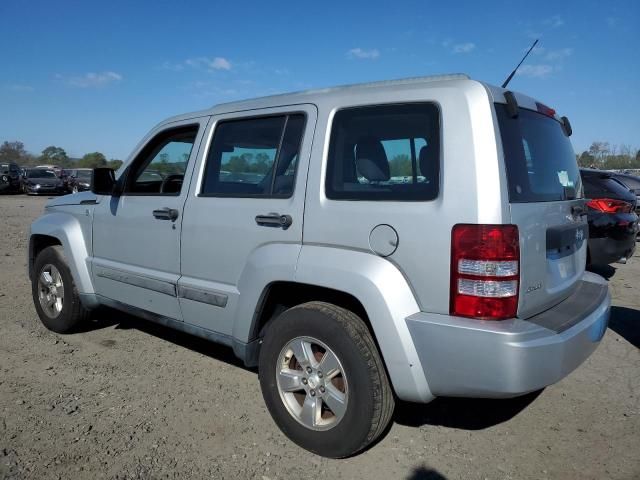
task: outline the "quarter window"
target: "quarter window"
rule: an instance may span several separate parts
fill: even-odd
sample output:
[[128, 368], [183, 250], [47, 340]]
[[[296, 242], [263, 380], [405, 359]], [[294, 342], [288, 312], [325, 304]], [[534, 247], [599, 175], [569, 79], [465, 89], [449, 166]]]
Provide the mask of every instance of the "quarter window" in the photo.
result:
[[431, 200], [437, 197], [439, 186], [440, 152], [439, 112], [436, 106], [430, 103], [386, 105], [351, 108], [338, 111], [334, 117], [329, 150], [327, 170], [326, 193], [328, 198], [342, 200], [385, 200], [408, 201]]
[[221, 122], [217, 125], [207, 161], [201, 194], [205, 196], [250, 196], [289, 197], [293, 192], [297, 162], [305, 124], [305, 116], [301, 114], [286, 115], [225, 121]]

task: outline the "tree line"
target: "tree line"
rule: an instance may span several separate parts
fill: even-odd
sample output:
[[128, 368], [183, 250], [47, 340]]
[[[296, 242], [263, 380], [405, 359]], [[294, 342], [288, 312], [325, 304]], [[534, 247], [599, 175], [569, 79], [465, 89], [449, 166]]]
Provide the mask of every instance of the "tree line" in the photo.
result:
[[[79, 159], [71, 159], [63, 148], [55, 146], [48, 146], [38, 155], [34, 155], [27, 151], [23, 143], [19, 141], [4, 141], [0, 147], [0, 162], [13, 162], [25, 167], [47, 164], [57, 165], [63, 168], [85, 168], [108, 167], [116, 169], [122, 164], [122, 160], [114, 159], [109, 160], [100, 152], [89, 152]], [[625, 145], [619, 146], [602, 141], [594, 141], [589, 148], [576, 156], [579, 166], [609, 170], [640, 169], [640, 150]], [[239, 156], [233, 156], [226, 162], [223, 168], [228, 171], [236, 171], [262, 173], [266, 173], [270, 164], [270, 157], [265, 154], [259, 154], [255, 156], [244, 154]], [[412, 163], [408, 155], [398, 155], [389, 161], [392, 176], [412, 176]], [[165, 161], [167, 171], [176, 169], [176, 165]]]
[[65, 168], [87, 168], [108, 167], [116, 169], [122, 164], [122, 160], [114, 159], [107, 160], [106, 156], [100, 152], [91, 152], [78, 159], [74, 159], [69, 156], [63, 148], [55, 146], [47, 146], [39, 155], [35, 155], [27, 151], [23, 143], [19, 141], [4, 141], [0, 147], [0, 161], [5, 163], [14, 162], [23, 167], [33, 167], [39, 165], [55, 165]]
[[590, 148], [577, 156], [578, 164], [582, 167], [586, 167], [610, 170], [640, 169], [640, 150], [624, 145], [620, 146], [612, 145], [609, 142], [597, 141], [591, 144]]

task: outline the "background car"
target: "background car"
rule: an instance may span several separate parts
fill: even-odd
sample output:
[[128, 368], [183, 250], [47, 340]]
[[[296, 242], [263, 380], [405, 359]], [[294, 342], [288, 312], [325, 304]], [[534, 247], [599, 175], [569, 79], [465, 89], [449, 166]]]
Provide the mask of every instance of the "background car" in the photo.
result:
[[30, 195], [45, 194], [62, 194], [66, 193], [62, 179], [52, 170], [41, 168], [35, 168], [28, 170], [27, 175], [24, 181], [24, 192]]
[[93, 169], [75, 169], [73, 174], [67, 178], [66, 186], [67, 190], [73, 193], [77, 193], [83, 191], [87, 191], [91, 189], [93, 174]]
[[631, 192], [635, 194], [637, 198], [636, 207], [636, 214], [640, 215], [640, 177], [634, 175], [622, 173], [612, 173], [612, 178], [613, 178], [628, 188]]
[[0, 164], [0, 192], [16, 192], [20, 191], [20, 180], [21, 176], [20, 167], [15, 163], [12, 162], [8, 163], [4, 163]]
[[581, 170], [587, 209], [587, 216], [589, 227], [588, 256], [587, 263], [593, 265], [604, 265], [616, 262], [624, 262], [633, 255], [636, 245], [636, 236], [638, 232], [638, 217], [634, 212], [637, 200], [636, 196], [623, 185], [613, 178], [611, 173], [603, 171], [587, 169]]

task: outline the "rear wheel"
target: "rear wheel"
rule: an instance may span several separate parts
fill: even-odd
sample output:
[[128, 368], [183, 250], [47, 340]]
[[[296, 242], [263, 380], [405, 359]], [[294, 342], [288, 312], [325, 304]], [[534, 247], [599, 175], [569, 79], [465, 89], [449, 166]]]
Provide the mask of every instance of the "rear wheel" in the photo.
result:
[[36, 257], [32, 282], [32, 294], [35, 307], [42, 322], [48, 329], [58, 333], [68, 333], [88, 318], [89, 312], [82, 305], [61, 246], [52, 246], [44, 249]]
[[384, 432], [392, 416], [394, 405], [393, 394], [383, 364], [373, 340], [364, 322], [352, 312], [330, 304], [319, 302], [310, 302], [286, 310], [268, 328], [261, 348], [259, 365], [261, 387], [266, 404], [273, 418], [283, 432], [298, 445], [317, 454], [334, 458], [350, 456], [365, 448]]

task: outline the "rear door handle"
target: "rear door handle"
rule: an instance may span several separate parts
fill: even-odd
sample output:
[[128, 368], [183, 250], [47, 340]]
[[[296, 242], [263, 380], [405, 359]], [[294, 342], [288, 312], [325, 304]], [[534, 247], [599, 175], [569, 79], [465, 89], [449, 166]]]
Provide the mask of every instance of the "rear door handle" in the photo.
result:
[[272, 213], [265, 215], [259, 215], [255, 217], [256, 223], [261, 226], [276, 227], [281, 228], [285, 230], [291, 226], [292, 222], [292, 217], [289, 215], [281, 215], [277, 213]]
[[156, 219], [165, 220], [170, 220], [173, 222], [175, 222], [179, 216], [179, 212], [177, 209], [165, 208], [160, 209], [153, 210], [153, 215]]

